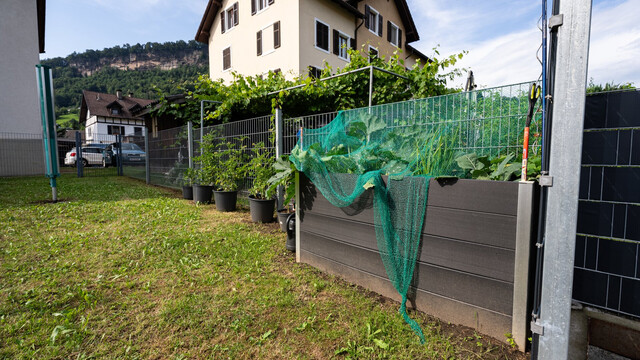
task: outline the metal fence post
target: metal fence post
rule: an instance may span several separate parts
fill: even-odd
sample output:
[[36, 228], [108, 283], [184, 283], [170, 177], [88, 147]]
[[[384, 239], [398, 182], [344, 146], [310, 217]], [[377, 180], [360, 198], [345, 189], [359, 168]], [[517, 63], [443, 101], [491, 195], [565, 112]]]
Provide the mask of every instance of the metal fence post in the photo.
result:
[[548, 186], [548, 198], [545, 219], [543, 272], [539, 322], [534, 329], [539, 336], [538, 350], [540, 359], [566, 359], [568, 355], [574, 262], [575, 252], [578, 202], [585, 103], [585, 95], [592, 0], [561, 0], [558, 14], [563, 14], [563, 23], [558, 29], [555, 73], [552, 116], [554, 120], [549, 153], [549, 173], [544, 182], [541, 177], [541, 184]]
[[123, 176], [123, 172], [122, 145], [122, 137], [121, 133], [116, 135], [116, 140], [118, 151], [118, 153], [116, 157], [117, 161], [117, 175], [119, 176]]
[[192, 121], [188, 121], [187, 125], [188, 137], [188, 158], [189, 168], [193, 169], [193, 125]]
[[[275, 114], [275, 155], [277, 160], [283, 155], [284, 141], [283, 118], [283, 114], [282, 109], [276, 107]], [[284, 190], [281, 184], [277, 189], [277, 209], [281, 209], [285, 207], [284, 200]]]
[[76, 131], [75, 142], [76, 140], [76, 157], [77, 177], [79, 178], [83, 177], [82, 153], [81, 145], [82, 143], [81, 137], [81, 133], [78, 131]]
[[150, 178], [150, 158], [148, 128], [144, 126], [144, 135], [145, 153], [146, 153], [145, 160], [145, 168], [146, 180], [146, 184], [150, 184], [151, 183]]
[[373, 66], [370, 66], [369, 69], [370, 70], [369, 77], [369, 90], [368, 107], [371, 108], [372, 104], [373, 85], [374, 73], [373, 69], [374, 70]]

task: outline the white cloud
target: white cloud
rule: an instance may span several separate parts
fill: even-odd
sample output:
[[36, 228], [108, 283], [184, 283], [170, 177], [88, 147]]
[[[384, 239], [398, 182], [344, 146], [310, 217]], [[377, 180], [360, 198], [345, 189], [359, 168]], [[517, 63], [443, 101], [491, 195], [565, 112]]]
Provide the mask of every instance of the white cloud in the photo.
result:
[[[486, 86], [497, 86], [537, 79], [541, 71], [540, 65], [536, 58], [542, 35], [536, 27], [541, 9], [536, 2], [500, 0], [487, 2], [466, 0], [462, 1], [430, 0], [420, 1], [414, 0], [409, 3], [422, 40], [412, 45], [429, 55], [434, 46], [441, 44], [440, 53], [444, 56], [466, 50], [470, 52], [456, 65], [473, 70], [478, 84]], [[636, 86], [640, 86], [640, 67], [636, 58], [640, 52], [640, 26], [637, 20], [640, 16], [640, 2], [636, 0], [622, 0], [617, 2], [609, 1], [598, 3], [593, 7], [589, 67], [589, 75], [596, 83], [613, 82], [635, 82]], [[460, 78], [449, 85], [463, 86], [465, 79]]]

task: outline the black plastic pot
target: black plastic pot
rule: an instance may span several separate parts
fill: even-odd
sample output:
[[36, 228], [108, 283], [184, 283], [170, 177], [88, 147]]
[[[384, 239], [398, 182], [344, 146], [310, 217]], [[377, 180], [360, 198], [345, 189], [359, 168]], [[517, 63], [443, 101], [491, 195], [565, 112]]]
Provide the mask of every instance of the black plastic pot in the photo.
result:
[[288, 251], [295, 252], [296, 250], [296, 223], [295, 211], [294, 213], [290, 213], [286, 221], [287, 235], [287, 239], [285, 247]]
[[186, 186], [186, 185], [182, 187], [183, 199], [192, 200], [193, 198], [193, 187], [191, 186]]
[[287, 210], [289, 209], [279, 209], [277, 212], [277, 217], [280, 227], [283, 232], [287, 232], [287, 217], [294, 212]]
[[251, 218], [252, 222], [267, 223], [273, 222], [274, 218], [273, 214], [275, 209], [275, 199], [258, 199], [253, 196], [249, 196], [249, 201]]
[[213, 186], [203, 185], [193, 185], [193, 201], [196, 203], [210, 204], [212, 197]]
[[236, 207], [237, 199], [237, 191], [214, 191], [214, 197], [217, 210], [225, 212], [235, 211]]

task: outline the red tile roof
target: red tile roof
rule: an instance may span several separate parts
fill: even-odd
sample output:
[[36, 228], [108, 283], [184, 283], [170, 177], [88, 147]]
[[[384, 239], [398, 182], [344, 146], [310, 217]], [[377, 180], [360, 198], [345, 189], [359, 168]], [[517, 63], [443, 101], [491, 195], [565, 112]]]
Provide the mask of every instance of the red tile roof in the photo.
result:
[[[81, 123], [86, 121], [87, 109], [91, 116], [100, 116], [125, 119], [144, 120], [138, 113], [147, 106], [155, 102], [155, 100], [130, 97], [125, 95], [119, 100], [115, 94], [100, 93], [92, 91], [84, 90], [83, 93], [81, 109], [79, 118]], [[112, 114], [110, 108], [121, 106], [119, 114]]]

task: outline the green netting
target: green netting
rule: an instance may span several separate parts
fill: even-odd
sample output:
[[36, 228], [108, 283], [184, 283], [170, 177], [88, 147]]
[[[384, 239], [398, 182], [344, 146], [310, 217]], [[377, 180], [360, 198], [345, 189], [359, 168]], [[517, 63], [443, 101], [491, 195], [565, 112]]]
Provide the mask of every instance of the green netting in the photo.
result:
[[429, 179], [433, 177], [458, 176], [464, 174], [454, 161], [457, 156], [467, 151], [496, 156], [520, 149], [527, 105], [527, 90], [530, 83], [470, 93], [460, 93], [439, 97], [340, 112], [335, 119], [325, 126], [317, 129], [303, 129], [302, 134], [290, 157], [296, 167], [310, 179], [328, 201], [338, 207], [357, 206], [356, 201], [366, 192], [373, 197], [375, 229], [377, 244], [388, 277], [402, 298], [400, 312], [405, 320], [424, 342], [424, 337], [420, 327], [406, 312], [406, 301], [415, 268], [426, 209]]

